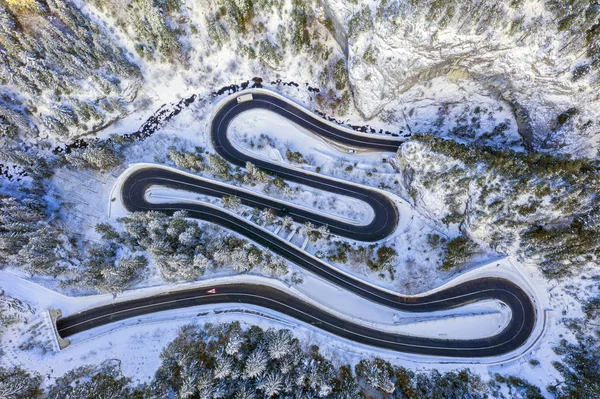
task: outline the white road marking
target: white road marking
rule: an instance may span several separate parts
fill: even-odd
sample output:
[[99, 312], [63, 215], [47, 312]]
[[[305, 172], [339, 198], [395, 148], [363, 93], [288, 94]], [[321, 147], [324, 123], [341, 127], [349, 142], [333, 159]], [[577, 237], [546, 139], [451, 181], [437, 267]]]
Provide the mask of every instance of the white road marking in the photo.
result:
[[[208, 205], [196, 205], [206, 209], [191, 209], [195, 212], [210, 216], [214, 219], [232, 223], [232, 219], [239, 221], [238, 227], [249, 234], [254, 234], [265, 240], [273, 247], [277, 248], [289, 258], [295, 259], [304, 262], [329, 277], [332, 282], [338, 281], [354, 288], [358, 292], [366, 293], [372, 298], [379, 298], [384, 303], [389, 303], [395, 305], [394, 307], [420, 307], [478, 295], [488, 292], [504, 292], [515, 298], [520, 305], [523, 317], [527, 317], [523, 303], [513, 292], [505, 289], [492, 288], [435, 300], [426, 300], [426, 297], [419, 297], [420, 303], [408, 303], [396, 302], [392, 299], [381, 296], [377, 292], [386, 292], [400, 301], [409, 297], [404, 296], [373, 286], [339, 270], [334, 273], [330, 265], [302, 250], [292, 246], [277, 235], [267, 230], [253, 226], [241, 218]], [[378, 199], [379, 195], [371, 196], [357, 192], [345, 187], [344, 183], [332, 184], [335, 180], [322, 175], [317, 176], [310, 172], [271, 163], [263, 160], [262, 163], [275, 167], [271, 169], [267, 169], [294, 180], [299, 179], [309, 182], [318, 187], [325, 186], [339, 191], [351, 193], [351, 197], [359, 199], [366, 198], [375, 202], [377, 206], [385, 208], [383, 203]], [[229, 295], [255, 297], [271, 302], [300, 313], [319, 322], [330, 326], [335, 329], [344, 331], [349, 334], [384, 343], [431, 349], [444, 349], [445, 347], [408, 344], [367, 336], [357, 332], [350, 331], [273, 299], [252, 294], [238, 293], [230, 294], [213, 294], [209, 297], [216, 297]], [[362, 144], [367, 142], [366, 137], [362, 140], [340, 135], [334, 127], [331, 131], [323, 128], [308, 120], [280, 106], [257, 99], [257, 102], [263, 102], [279, 109], [281, 115], [288, 118], [294, 123], [294, 119], [298, 118], [314, 128], [313, 133], [324, 132], [331, 136], [341, 138], [345, 141], [349, 141]], [[64, 331], [95, 320], [126, 312], [184, 301], [191, 301], [208, 295], [203, 295], [161, 302], [155, 304], [143, 305], [97, 317], [81, 322], [60, 330]], [[524, 319], [517, 332], [507, 340], [492, 346], [472, 348], [445, 348], [452, 351], [492, 349], [510, 342], [523, 330], [525, 323]], [[221, 131], [221, 126], [227, 115], [238, 106], [234, 106], [226, 112], [217, 126], [217, 132]], [[162, 179], [193, 187], [201, 187], [201, 186], [170, 179]], [[146, 207], [147, 201], [142, 197], [144, 204], [140, 205], [136, 204], [141, 209], [156, 209]], [[371, 189], [348, 182], [347, 186], [355, 186], [367, 191]], [[390, 147], [396, 150], [398, 146], [385, 143], [379, 143], [385, 147]], [[227, 194], [215, 189], [202, 187], [202, 189], [223, 194]], [[179, 210], [183, 207], [172, 208], [168, 207], [160, 207], [164, 210]], [[263, 205], [266, 205], [259, 201], [245, 199], [247, 201]], [[390, 140], [383, 137], [372, 136], [376, 140]], [[435, 341], [447, 342], [448, 340], [426, 338]], [[303, 215], [303, 217], [321, 224], [322, 223]], [[334, 319], [344, 321], [337, 316], [331, 315]], [[316, 120], [315, 115], [305, 114]], [[223, 147], [214, 145], [215, 147], [225, 151]], [[327, 310], [317, 308], [325, 314]], [[232, 185], [232, 190], [240, 190]], [[375, 292], [368, 290], [367, 287], [371, 287]], [[401, 335], [392, 334], [396, 337], [404, 337]], [[393, 210], [397, 211], [391, 200]], [[233, 156], [230, 152], [226, 152], [228, 156]], [[211, 128], [215, 127], [212, 119]], [[348, 229], [339, 228], [345, 231], [352, 231]], [[307, 306], [316, 307], [313, 305], [306, 303]], [[455, 341], [470, 341], [468, 340], [451, 340]], [[386, 213], [386, 223], [389, 221]], [[381, 226], [375, 233], [381, 231]], [[207, 209], [213, 209], [212, 213]], [[139, 183], [135, 182], [132, 187]], [[221, 185], [226, 186], [222, 183], [217, 183]], [[291, 172], [296, 170], [296, 174]], [[350, 321], [347, 322], [356, 325]], [[415, 338], [420, 337], [409, 336]]]
[[[232, 296], [244, 296], [262, 299], [282, 306], [296, 312], [300, 313], [321, 323], [326, 324], [336, 329], [344, 331], [349, 334], [359, 336], [366, 339], [378, 341], [383, 343], [422, 348], [429, 349], [446, 349], [454, 351], [482, 350], [491, 349], [504, 345], [514, 340], [514, 335], [509, 339], [497, 344], [483, 347], [469, 348], [453, 348], [436, 346], [420, 345], [403, 343], [393, 340], [378, 338], [362, 334], [358, 332], [348, 330], [344, 328], [328, 322], [313, 315], [292, 307], [279, 301], [266, 297], [253, 294], [241, 293], [228, 293], [226, 294], [216, 294], [210, 295], [210, 298]], [[127, 309], [100, 316], [81, 322], [60, 330], [61, 332], [95, 320], [109, 317], [113, 315], [154, 306], [198, 299], [198, 298], [209, 297], [208, 295], [200, 295], [189, 298], [183, 298], [169, 301], [161, 302], [157, 304], [145, 305]], [[382, 332], [380, 333], [392, 335], [398, 338], [407, 337], [419, 339], [420, 337], [395, 334], [388, 332]], [[423, 338], [434, 341], [458, 341], [467, 342], [471, 340], [448, 340], [432, 338]], [[334, 315], [330, 316], [336, 320], [346, 321]], [[370, 328], [356, 325], [367, 330], [371, 330]], [[203, 306], [203, 304], [190, 306]], [[307, 304], [310, 308], [315, 306]], [[262, 305], [253, 305], [260, 307]], [[355, 324], [349, 321], [347, 323]]]

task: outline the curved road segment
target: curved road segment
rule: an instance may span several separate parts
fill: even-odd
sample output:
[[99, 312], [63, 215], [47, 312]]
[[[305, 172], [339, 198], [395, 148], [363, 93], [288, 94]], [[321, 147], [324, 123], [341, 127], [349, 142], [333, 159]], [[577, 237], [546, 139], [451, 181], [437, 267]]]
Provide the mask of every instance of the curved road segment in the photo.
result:
[[122, 198], [125, 206], [130, 212], [155, 210], [170, 214], [179, 210], [186, 210], [190, 217], [209, 221], [235, 231], [322, 278], [369, 300], [398, 310], [412, 312], [431, 312], [453, 308], [481, 300], [492, 299], [501, 301], [511, 309], [511, 320], [501, 332], [491, 337], [469, 340], [428, 338], [396, 334], [372, 329], [338, 317], [275, 288], [252, 284], [236, 284], [216, 286], [216, 294], [208, 292], [206, 288], [172, 292], [157, 296], [113, 303], [59, 319], [57, 325], [59, 335], [64, 338], [86, 330], [116, 321], [164, 310], [207, 304], [232, 303], [240, 302], [269, 308], [310, 324], [336, 335], [371, 346], [418, 354], [454, 357], [491, 357], [514, 351], [526, 342], [535, 326], [535, 308], [529, 296], [519, 287], [504, 278], [482, 278], [470, 281], [424, 296], [404, 296], [376, 287], [342, 272], [265, 229], [225, 211], [198, 203], [149, 203], [144, 195], [151, 186], [162, 186], [215, 196], [236, 195], [246, 204], [255, 207], [271, 207], [279, 216], [288, 214], [299, 222], [310, 221], [316, 224], [327, 224], [332, 233], [364, 241], [377, 241], [392, 233], [396, 226], [398, 218], [396, 207], [388, 197], [374, 190], [255, 158], [236, 150], [226, 135], [229, 124], [240, 113], [257, 108], [270, 110], [327, 139], [354, 147], [380, 151], [396, 151], [400, 142], [380, 136], [353, 134], [335, 127], [278, 97], [261, 92], [253, 94], [254, 100], [238, 104], [235, 97], [225, 102], [214, 116], [211, 126], [211, 139], [217, 152], [226, 160], [238, 166], [251, 162], [261, 168], [288, 180], [359, 199], [373, 207], [375, 217], [370, 223], [362, 225], [351, 224], [286, 204], [278, 201], [220, 184], [212, 183], [162, 168], [145, 168], [132, 173], [122, 184]]

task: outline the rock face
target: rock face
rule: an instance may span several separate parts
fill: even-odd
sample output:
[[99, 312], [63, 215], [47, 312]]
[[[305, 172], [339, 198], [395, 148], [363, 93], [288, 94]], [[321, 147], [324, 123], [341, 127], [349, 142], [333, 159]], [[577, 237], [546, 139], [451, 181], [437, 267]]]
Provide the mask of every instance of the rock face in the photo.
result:
[[341, 23], [340, 18], [329, 6], [329, 2], [323, 0], [320, 2], [324, 10], [326, 17], [331, 21], [332, 25], [332, 32], [335, 39], [338, 44], [346, 56], [348, 55], [348, 43], [345, 26]]
[[[409, 0], [401, 0], [397, 3], [382, 2], [377, 6], [363, 3], [355, 4], [349, 0], [323, 0], [324, 6], [334, 20], [334, 27], [344, 26], [347, 39], [348, 72], [356, 107], [366, 119], [374, 118], [400, 95], [415, 85], [440, 77], [447, 77], [453, 80], [474, 80], [484, 88], [483, 94], [507, 103], [512, 110], [525, 145], [530, 150], [549, 150], [587, 156], [595, 155], [591, 145], [582, 154], [580, 147], [593, 141], [597, 126], [586, 122], [595, 118], [598, 99], [588, 77], [573, 82], [573, 72], [583, 53], [570, 48], [574, 39], [568, 32], [558, 34], [553, 12], [535, 1], [524, 1], [518, 6], [509, 6], [507, 1], [474, 6], [469, 3], [461, 4], [450, 1], [440, 5], [435, 1], [416, 2]], [[577, 113], [567, 126], [557, 123], [557, 116], [573, 107], [577, 108]], [[372, 15], [370, 26], [365, 28], [361, 25], [365, 15]]]

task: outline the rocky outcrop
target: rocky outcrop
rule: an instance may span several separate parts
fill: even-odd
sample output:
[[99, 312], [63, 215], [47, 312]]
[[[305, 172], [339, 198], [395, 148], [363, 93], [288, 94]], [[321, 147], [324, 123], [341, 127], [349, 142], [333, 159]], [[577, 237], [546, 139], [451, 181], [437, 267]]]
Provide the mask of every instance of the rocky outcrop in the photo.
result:
[[340, 20], [336, 13], [332, 9], [328, 0], [321, 0], [320, 2], [324, 10], [326, 18], [328, 18], [331, 22], [331, 26], [333, 35], [336, 41], [346, 56], [348, 56], [348, 41], [344, 24]]

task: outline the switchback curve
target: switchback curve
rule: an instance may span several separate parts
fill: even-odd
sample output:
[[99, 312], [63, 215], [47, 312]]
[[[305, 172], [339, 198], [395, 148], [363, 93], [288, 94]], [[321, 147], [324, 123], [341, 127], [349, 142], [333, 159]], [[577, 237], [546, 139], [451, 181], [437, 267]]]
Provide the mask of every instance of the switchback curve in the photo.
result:
[[[535, 326], [535, 308], [529, 296], [519, 287], [506, 279], [486, 278], [473, 280], [424, 296], [404, 296], [373, 286], [340, 271], [300, 249], [274, 234], [230, 213], [211, 206], [189, 202], [161, 204], [151, 203], [146, 200], [145, 193], [153, 184], [215, 196], [236, 195], [249, 205], [257, 202], [263, 207], [270, 207], [282, 216], [281, 202], [243, 192], [231, 187], [224, 191], [222, 183], [217, 186], [200, 179], [161, 168], [148, 167], [128, 175], [122, 186], [122, 201], [129, 211], [157, 210], [170, 214], [178, 210], [185, 210], [192, 217], [212, 222], [237, 232], [317, 275], [368, 300], [399, 310], [417, 312], [428, 312], [447, 309], [486, 299], [500, 300], [511, 308], [511, 320], [501, 332], [491, 337], [468, 340], [448, 340], [398, 335], [384, 339], [394, 343], [393, 348], [379, 338], [380, 334], [390, 334], [356, 325], [350, 326], [346, 320], [341, 328], [340, 322], [319, 325], [330, 332], [371, 345], [413, 353], [458, 357], [484, 357], [495, 356], [513, 351], [526, 342]], [[332, 233], [365, 241], [376, 241], [390, 234], [396, 226], [398, 218], [396, 208], [389, 198], [375, 190], [252, 157], [237, 150], [227, 138], [227, 127], [236, 116], [251, 109], [263, 108], [275, 112], [323, 137], [346, 145], [380, 151], [396, 151], [400, 142], [378, 136], [355, 134], [338, 128], [278, 97], [262, 92], [254, 93], [254, 100], [239, 104], [234, 97], [222, 103], [212, 120], [210, 134], [215, 149], [224, 159], [240, 167], [250, 162], [261, 168], [289, 180], [360, 199], [372, 206], [376, 217], [367, 225], [350, 225], [339, 220], [311, 214], [286, 204], [295, 220], [302, 222], [307, 220], [327, 225]], [[184, 295], [181, 300], [154, 305], [156, 297], [139, 299], [150, 305], [139, 308], [132, 300], [128, 305], [112, 304], [58, 320], [60, 330], [65, 337], [79, 331], [82, 325], [92, 329], [99, 320], [107, 323], [116, 320], [110, 308], [116, 306], [126, 306], [118, 314], [123, 318], [138, 315], [142, 308], [145, 313], [196, 304], [236, 301], [267, 307], [311, 323], [300, 315], [301, 302], [284, 293], [271, 290], [259, 297], [247, 294], [252, 290], [251, 285], [238, 285], [230, 292], [231, 286], [218, 287], [228, 295], [218, 296], [197, 296], [198, 292], [179, 292], [163, 295]], [[365, 331], [362, 338], [343, 332], [339, 329], [348, 330], [359, 328]], [[320, 310], [319, 318], [335, 318]], [[293, 305], [282, 308], [275, 304], [283, 302]], [[101, 317], [92, 316], [97, 312], [108, 314]]]

